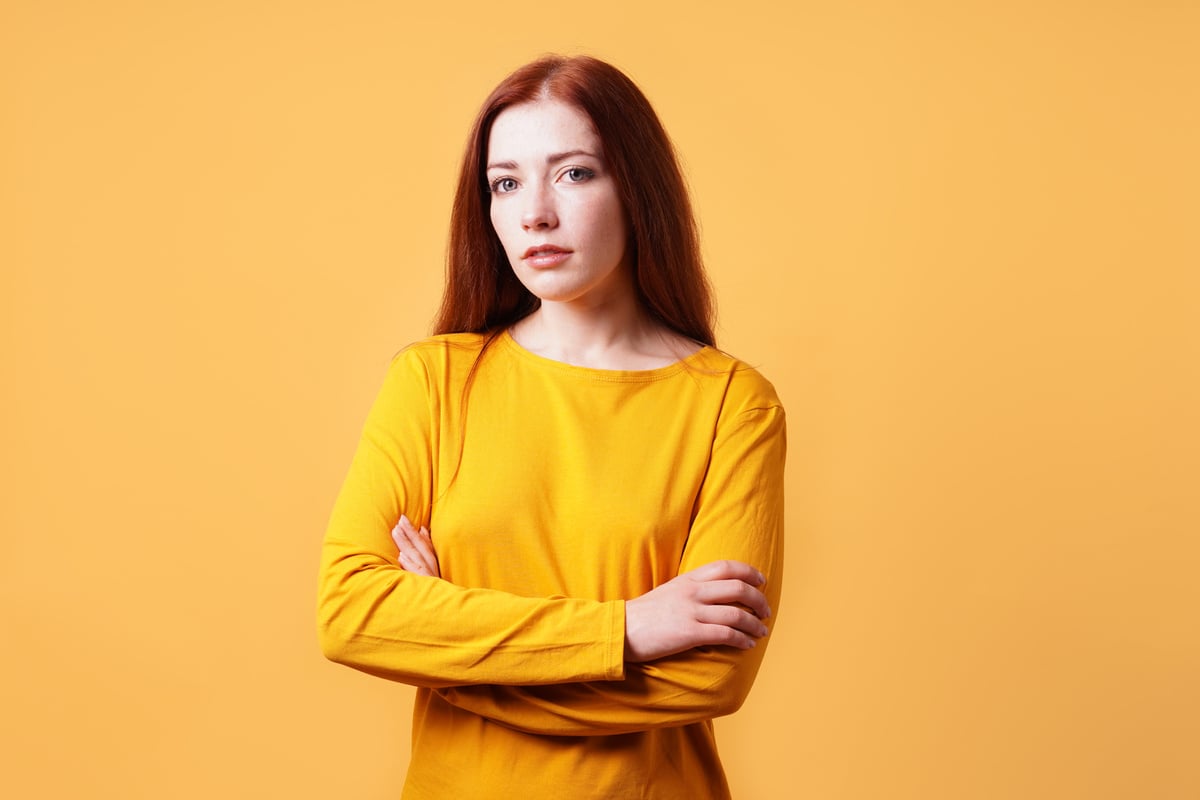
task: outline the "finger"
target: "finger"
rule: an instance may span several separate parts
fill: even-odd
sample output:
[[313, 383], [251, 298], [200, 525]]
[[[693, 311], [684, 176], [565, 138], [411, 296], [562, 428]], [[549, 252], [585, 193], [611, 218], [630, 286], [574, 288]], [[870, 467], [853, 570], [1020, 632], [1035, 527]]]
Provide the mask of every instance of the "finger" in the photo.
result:
[[424, 574], [428, 571], [428, 567], [420, 562], [420, 557], [410, 539], [410, 535], [407, 531], [406, 526], [407, 518], [402, 516], [401, 521], [397, 523], [391, 534], [393, 540], [399, 552], [398, 559], [400, 566], [408, 571]]
[[428, 571], [423, 564], [415, 560], [406, 553], [402, 551], [399, 557], [400, 566], [406, 571], [411, 572], [415, 574], [428, 575]]
[[732, 579], [740, 580], [753, 586], [762, 586], [765, 582], [765, 578], [760, 571], [743, 562], [732, 560], [719, 560], [704, 565], [683, 574], [695, 581], [708, 581]]
[[397, 551], [403, 553], [406, 549], [410, 549], [408, 543], [408, 537], [404, 532], [400, 525], [397, 521], [396, 527], [391, 529], [391, 541], [395, 543]]
[[766, 596], [758, 589], [739, 580], [707, 581], [697, 587], [694, 596], [697, 601], [709, 605], [722, 605], [739, 604], [751, 610], [759, 617], [764, 619], [770, 616], [771, 612]]
[[743, 650], [755, 647], [756, 643], [755, 639], [738, 630], [722, 625], [705, 624], [701, 626], [697, 637], [703, 644], [731, 646]]
[[406, 516], [401, 516], [401, 524], [411, 547], [421, 559], [431, 573], [436, 569], [437, 559], [430, 536], [424, 526], [419, 532]]
[[411, 523], [403, 514], [393, 531], [394, 537], [401, 549], [407, 551], [411, 554], [416, 551], [416, 543], [413, 541], [414, 537], [413, 529]]
[[768, 627], [757, 617], [745, 610], [734, 606], [719, 605], [701, 607], [696, 616], [697, 621], [705, 624], [720, 625], [733, 629], [753, 638], [761, 638], [769, 633]]

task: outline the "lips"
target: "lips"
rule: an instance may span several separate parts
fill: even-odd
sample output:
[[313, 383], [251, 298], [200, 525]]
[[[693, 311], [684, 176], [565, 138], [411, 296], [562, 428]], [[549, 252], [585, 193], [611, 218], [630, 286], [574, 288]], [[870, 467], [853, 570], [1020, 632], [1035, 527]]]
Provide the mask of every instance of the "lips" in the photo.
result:
[[545, 244], [528, 248], [525, 252], [522, 257], [526, 259], [542, 255], [558, 253], [569, 253], [570, 251], [551, 244]]
[[555, 266], [568, 258], [572, 251], [552, 244], [544, 244], [528, 248], [521, 258], [529, 265], [536, 268], [543, 268]]

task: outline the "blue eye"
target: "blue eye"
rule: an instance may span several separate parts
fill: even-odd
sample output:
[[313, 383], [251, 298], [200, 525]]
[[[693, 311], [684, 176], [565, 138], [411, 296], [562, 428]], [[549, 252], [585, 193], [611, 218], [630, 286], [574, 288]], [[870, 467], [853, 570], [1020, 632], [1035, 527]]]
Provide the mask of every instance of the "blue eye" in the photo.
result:
[[576, 183], [585, 181], [595, 176], [595, 171], [582, 167], [572, 167], [564, 173], [569, 182]]
[[508, 177], [502, 177], [492, 181], [489, 185], [489, 191], [496, 194], [508, 193], [514, 191], [517, 187], [517, 183], [515, 179]]

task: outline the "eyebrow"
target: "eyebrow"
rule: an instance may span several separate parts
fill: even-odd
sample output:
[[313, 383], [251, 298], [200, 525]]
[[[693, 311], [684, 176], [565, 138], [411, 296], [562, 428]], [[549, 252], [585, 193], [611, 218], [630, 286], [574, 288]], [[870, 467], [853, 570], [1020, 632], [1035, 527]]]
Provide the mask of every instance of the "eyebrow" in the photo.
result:
[[[587, 150], [579, 149], [575, 149], [559, 153], [552, 154], [546, 158], [546, 164], [554, 164], [573, 157], [582, 155], [601, 160], [600, 156]], [[486, 170], [499, 169], [512, 170], [518, 168], [518, 163], [511, 161], [504, 161], [502, 162], [492, 162], [487, 165]]]

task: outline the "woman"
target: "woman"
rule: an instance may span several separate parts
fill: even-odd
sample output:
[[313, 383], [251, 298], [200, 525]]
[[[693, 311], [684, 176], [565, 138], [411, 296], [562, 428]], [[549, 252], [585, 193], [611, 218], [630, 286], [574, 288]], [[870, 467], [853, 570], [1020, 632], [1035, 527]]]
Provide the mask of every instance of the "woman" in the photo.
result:
[[618, 70], [594, 58], [554, 58], [529, 63], [502, 82], [486, 101], [471, 133], [454, 205], [446, 293], [434, 337], [402, 350], [391, 366], [329, 523], [321, 567], [319, 625], [323, 650], [334, 661], [418, 687], [406, 798], [724, 798], [729, 792], [715, 749], [712, 718], [737, 710], [753, 682], [781, 581], [784, 415], [773, 389], [757, 372], [714, 348], [709, 300], [687, 194], [667, 136], [642, 93]]

